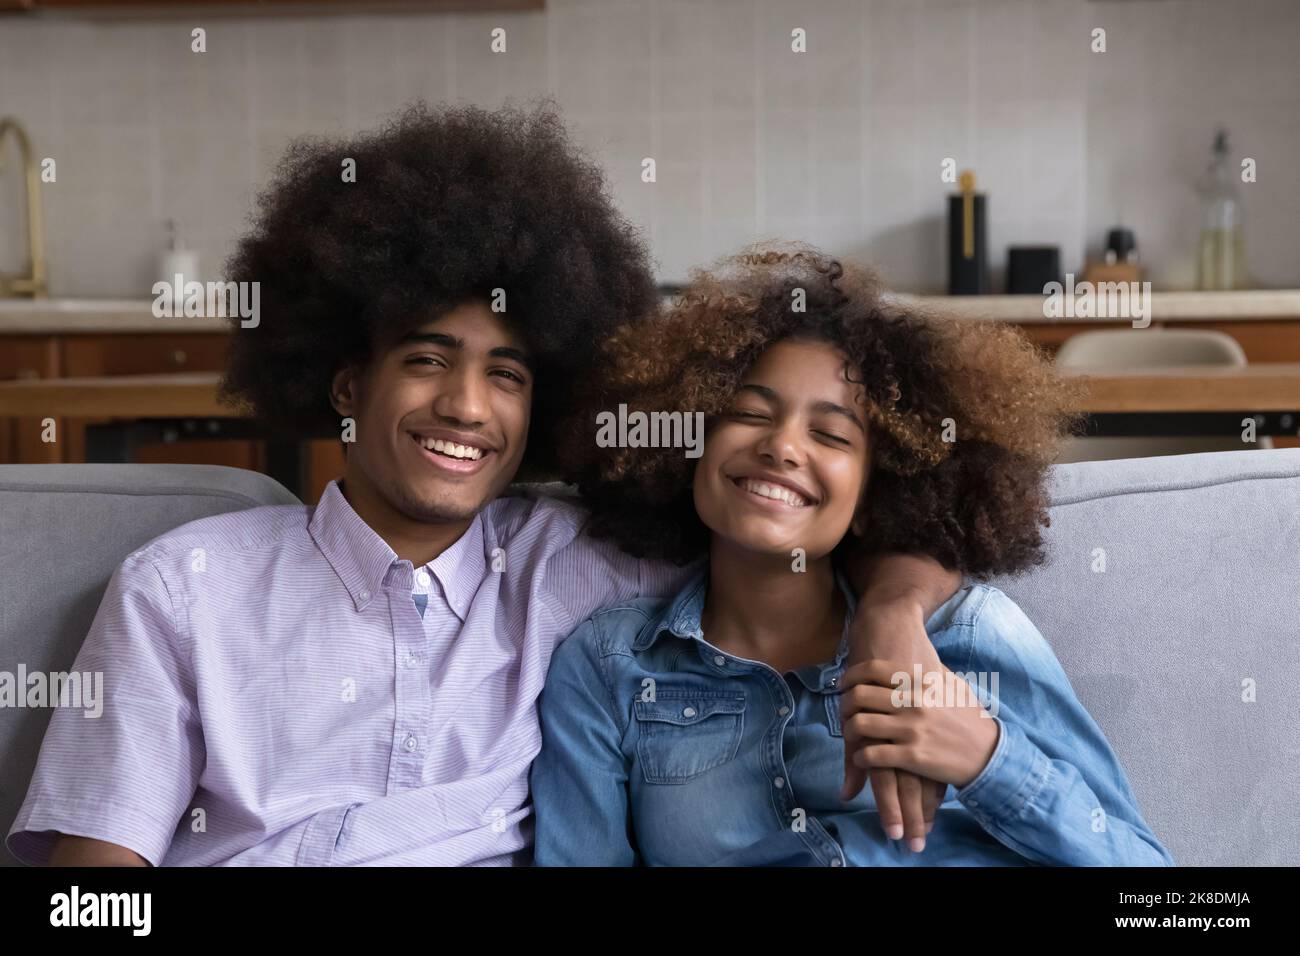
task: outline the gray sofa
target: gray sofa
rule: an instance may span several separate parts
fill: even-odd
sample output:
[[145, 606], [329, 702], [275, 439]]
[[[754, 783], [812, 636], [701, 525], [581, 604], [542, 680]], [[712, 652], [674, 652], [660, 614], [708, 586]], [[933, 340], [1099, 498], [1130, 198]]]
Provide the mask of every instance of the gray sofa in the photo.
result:
[[[1022, 577], [992, 581], [1020, 603], [1055, 649], [1080, 698], [1099, 722], [1124, 764], [1147, 819], [1181, 865], [1300, 864], [1300, 703], [1300, 450], [1274, 450], [1069, 464], [1054, 468], [1048, 564]], [[297, 503], [280, 485], [260, 474], [221, 467], [169, 465], [72, 465], [64, 466], [0, 466], [0, 672], [69, 670], [113, 569], [126, 555], [160, 533], [198, 517], [265, 504]], [[50, 711], [0, 707], [0, 832], [7, 832], [24, 795]], [[1255, 701], [1245, 702], [1243, 687], [1254, 684]]]

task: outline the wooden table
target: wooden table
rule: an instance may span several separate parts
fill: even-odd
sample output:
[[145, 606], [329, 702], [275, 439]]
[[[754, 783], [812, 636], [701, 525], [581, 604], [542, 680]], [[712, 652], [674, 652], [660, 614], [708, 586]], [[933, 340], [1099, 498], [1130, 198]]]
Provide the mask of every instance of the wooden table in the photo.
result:
[[0, 382], [0, 417], [127, 417], [131, 418], [242, 417], [239, 411], [217, 401], [219, 373], [195, 372], [148, 375], [125, 375], [88, 378], [29, 378]]
[[288, 441], [269, 435], [241, 409], [218, 402], [219, 372], [197, 372], [74, 378], [28, 378], [0, 382], [0, 417], [119, 419], [109, 423], [86, 426], [86, 462], [123, 463], [133, 461], [132, 448], [141, 443], [168, 443], [189, 439], [260, 440], [266, 445], [265, 471], [300, 498], [307, 483], [304, 467], [308, 457], [304, 446], [317, 435], [307, 435], [299, 441]]
[[[1242, 416], [1256, 416], [1258, 435], [1295, 435], [1300, 432], [1300, 363], [1262, 363], [1238, 367], [1208, 366], [1133, 369], [1068, 369], [1065, 374], [1085, 376], [1090, 390], [1084, 406], [1090, 417], [1088, 435], [1190, 435], [1240, 432]], [[188, 437], [217, 438], [266, 438], [242, 410], [218, 403], [219, 373], [200, 372], [150, 375], [125, 375], [95, 378], [27, 379], [0, 382], [0, 417], [76, 417], [128, 420], [87, 428], [87, 461], [129, 461], [133, 441], [173, 441]], [[267, 471], [296, 493], [303, 485], [301, 443], [267, 441]]]
[[[1090, 388], [1085, 410], [1095, 413], [1254, 411], [1294, 411], [1300, 408], [1300, 363], [1270, 363], [1237, 367], [1199, 366], [1123, 370], [1103, 369], [1067, 369], [1064, 374], [1086, 377]], [[28, 417], [243, 418], [243, 411], [220, 403], [216, 397], [220, 374], [203, 372], [57, 379], [25, 379], [0, 382], [0, 417]]]
[[[1102, 369], [1066, 369], [1065, 374], [1085, 377], [1090, 387], [1085, 410], [1092, 413], [1300, 411], [1300, 363], [1263, 363], [1238, 367], [1198, 366], [1124, 370]], [[17, 417], [241, 418], [243, 411], [217, 402], [218, 373], [197, 372], [150, 375], [125, 375], [94, 378], [26, 379], [0, 382], [0, 416]]]
[[1300, 409], [1300, 363], [1261, 363], [1243, 366], [1186, 366], [1127, 370], [1071, 368], [1063, 370], [1066, 374], [1086, 377], [1090, 388], [1086, 411], [1093, 413], [1200, 412], [1294, 412]]

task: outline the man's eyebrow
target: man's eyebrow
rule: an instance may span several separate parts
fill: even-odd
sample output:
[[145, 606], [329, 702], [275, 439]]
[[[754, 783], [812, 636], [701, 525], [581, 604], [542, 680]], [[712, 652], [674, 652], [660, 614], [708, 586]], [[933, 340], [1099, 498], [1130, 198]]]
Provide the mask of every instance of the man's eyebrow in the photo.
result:
[[[458, 350], [464, 350], [464, 340], [444, 332], [434, 331], [421, 332], [417, 330], [408, 333], [399, 340], [398, 347], [411, 343], [426, 342]], [[526, 368], [531, 372], [536, 369], [529, 355], [522, 350], [509, 346], [498, 346], [489, 350], [488, 356], [513, 360]]]
[[[826, 400], [822, 400], [813, 404], [812, 408], [813, 412], [836, 414], [846, 417], [851, 421], [865, 434], [866, 430], [862, 422], [853, 410], [845, 406]], [[779, 400], [779, 392], [767, 386], [750, 383], [741, 386], [739, 391], [751, 391], [764, 398], [775, 402]]]

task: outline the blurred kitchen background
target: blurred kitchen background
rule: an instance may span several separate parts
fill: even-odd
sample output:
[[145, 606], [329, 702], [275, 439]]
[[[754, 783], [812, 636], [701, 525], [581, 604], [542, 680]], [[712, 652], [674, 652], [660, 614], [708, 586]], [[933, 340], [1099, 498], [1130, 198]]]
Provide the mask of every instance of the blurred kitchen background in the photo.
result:
[[[271, 471], [310, 501], [338, 465], [336, 442], [277, 448], [202, 401], [225, 347], [221, 320], [153, 318], [150, 286], [168, 273], [159, 257], [173, 244], [192, 253], [193, 279], [214, 279], [246, 223], [254, 195], [293, 136], [363, 131], [413, 99], [491, 106], [553, 95], [581, 143], [605, 166], [619, 206], [650, 238], [666, 293], [695, 266], [761, 237], [798, 238], [876, 266], [892, 289], [971, 320], [1014, 320], [1051, 353], [1086, 332], [1069, 364], [1114, 373], [1098, 387], [1092, 457], [1293, 444], [1300, 420], [1300, 100], [1300, 2], [1278, 0], [546, 0], [380, 3], [124, 3], [108, 0], [0, 0], [0, 118], [16, 120], [30, 141], [31, 168], [55, 158], [58, 180], [39, 184], [41, 249], [31, 248], [23, 158], [15, 131], [0, 140], [0, 277], [0, 343], [0, 461], [214, 461]], [[1153, 284], [1152, 328], [1134, 330], [1128, 320], [1048, 321], [1039, 294], [1007, 297], [1010, 247], [1048, 248], [1021, 261], [1021, 282], [1106, 264]], [[958, 184], [940, 180], [944, 159], [974, 174], [984, 274], [980, 289], [953, 289], [951, 209], [962, 209]], [[1206, 227], [1218, 224], [1216, 255], [1235, 254], [1227, 281], [1206, 282]], [[46, 407], [64, 427], [57, 442], [39, 440]], [[1243, 414], [1258, 421], [1258, 441], [1240, 439]], [[643, 158], [656, 159], [656, 183], [641, 182]], [[491, 30], [505, 29], [506, 53], [491, 52]], [[193, 28], [206, 30], [206, 53], [191, 52]], [[794, 29], [806, 31], [806, 53], [791, 51]], [[1220, 131], [1220, 178], [1216, 187], [1210, 169]], [[1240, 163], [1254, 160], [1254, 182], [1241, 182]], [[989, 293], [949, 300], [950, 290]]]

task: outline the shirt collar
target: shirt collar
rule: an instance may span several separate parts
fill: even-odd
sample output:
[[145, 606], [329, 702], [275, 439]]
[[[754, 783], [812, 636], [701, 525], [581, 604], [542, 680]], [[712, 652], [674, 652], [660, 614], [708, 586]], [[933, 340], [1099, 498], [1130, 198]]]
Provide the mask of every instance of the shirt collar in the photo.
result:
[[[641, 651], [651, 647], [665, 632], [681, 638], [702, 641], [704, 637], [701, 626], [702, 612], [707, 594], [709, 578], [709, 566], [706, 561], [659, 616], [643, 628], [634, 644], [634, 650]], [[832, 674], [841, 670], [849, 649], [850, 622], [856, 611], [857, 599], [852, 586], [837, 567], [834, 578], [847, 599], [848, 609], [841, 638], [834, 661], [812, 669], [819, 672], [817, 684], [823, 684]]]
[[487, 566], [484, 545], [483, 518], [481, 511], [476, 514], [469, 527], [455, 542], [427, 564], [428, 569], [440, 584], [449, 604], [463, 623], [466, 619], [473, 599], [484, 578]]
[[[395, 552], [354, 510], [341, 491], [335, 479], [327, 484], [309, 522], [309, 533], [352, 597], [356, 610], [361, 611], [384, 589], [390, 568], [399, 560]], [[440, 583], [451, 607], [463, 622], [486, 566], [483, 549], [482, 513], [476, 515], [468, 530], [427, 566]], [[404, 583], [409, 590], [411, 584], [409, 580]]]

